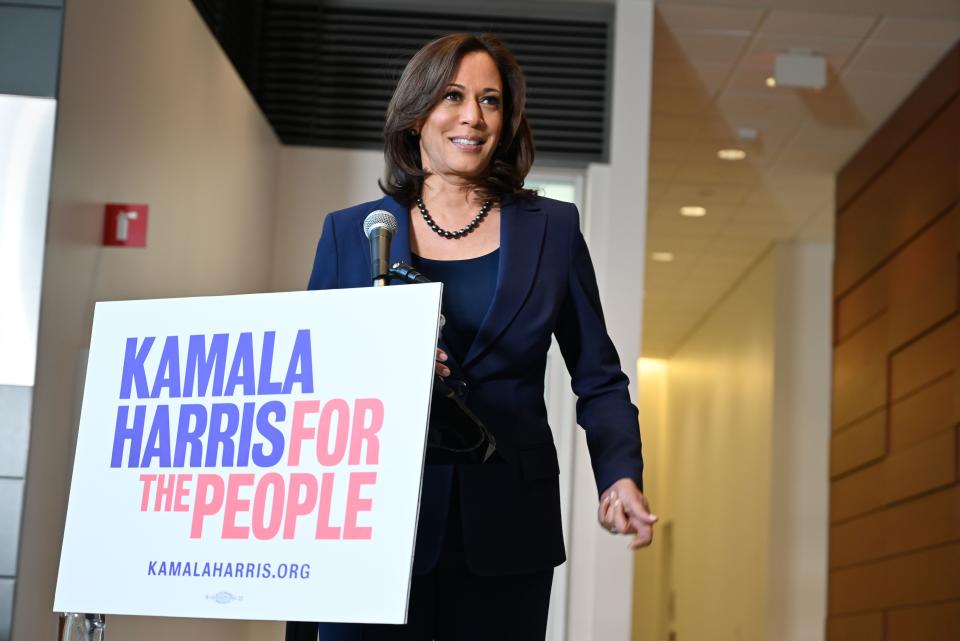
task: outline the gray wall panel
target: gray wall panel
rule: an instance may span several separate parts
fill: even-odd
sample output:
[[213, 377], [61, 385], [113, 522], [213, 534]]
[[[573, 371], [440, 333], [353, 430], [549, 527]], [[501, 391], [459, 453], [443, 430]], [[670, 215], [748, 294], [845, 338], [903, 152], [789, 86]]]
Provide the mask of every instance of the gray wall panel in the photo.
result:
[[14, 94], [32, 96], [51, 97], [56, 95], [57, 89], [63, 9], [27, 6], [0, 5], [0, 94]]
[[11, 577], [15, 575], [21, 517], [23, 490], [24, 481], [16, 479], [0, 479], [0, 576]]
[[0, 641], [10, 641], [11, 633], [12, 608], [14, 592], [14, 580], [7, 578], [0, 578]]
[[25, 477], [33, 388], [28, 387], [0, 385], [0, 454], [0, 477]]
[[0, 6], [6, 5], [15, 6], [27, 6], [63, 8], [64, 4], [64, 0], [0, 0]]

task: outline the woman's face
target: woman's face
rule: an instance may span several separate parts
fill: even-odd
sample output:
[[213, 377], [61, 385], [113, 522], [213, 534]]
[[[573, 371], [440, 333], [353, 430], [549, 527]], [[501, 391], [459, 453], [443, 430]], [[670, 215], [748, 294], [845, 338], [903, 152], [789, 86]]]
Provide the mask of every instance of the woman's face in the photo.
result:
[[471, 52], [464, 56], [456, 68], [452, 81], [447, 85], [440, 101], [420, 124], [420, 150], [424, 170], [447, 179], [472, 181], [484, 174], [500, 140], [503, 115], [502, 82], [495, 61], [485, 52]]

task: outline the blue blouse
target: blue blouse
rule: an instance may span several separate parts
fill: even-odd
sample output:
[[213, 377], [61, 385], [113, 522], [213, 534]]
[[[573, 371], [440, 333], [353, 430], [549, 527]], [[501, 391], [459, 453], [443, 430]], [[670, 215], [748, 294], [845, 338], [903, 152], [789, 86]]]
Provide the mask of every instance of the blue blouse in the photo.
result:
[[488, 254], [474, 258], [459, 260], [435, 260], [412, 255], [412, 266], [432, 281], [443, 283], [442, 307], [446, 322], [442, 330], [444, 340], [454, 358], [462, 362], [468, 352], [494, 296], [499, 268], [499, 248]]

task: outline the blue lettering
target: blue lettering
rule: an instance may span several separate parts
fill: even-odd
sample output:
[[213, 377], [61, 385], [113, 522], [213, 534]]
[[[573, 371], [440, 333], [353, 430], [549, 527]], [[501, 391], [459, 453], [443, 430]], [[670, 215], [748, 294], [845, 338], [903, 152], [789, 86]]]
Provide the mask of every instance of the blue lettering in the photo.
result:
[[310, 329], [302, 329], [298, 331], [281, 394], [290, 394], [294, 383], [300, 383], [302, 394], [313, 393], [314, 389]]
[[138, 468], [141, 451], [146, 407], [138, 404], [134, 409], [134, 420], [131, 426], [127, 426], [129, 411], [129, 406], [122, 405], [118, 407], [117, 417], [115, 425], [115, 434], [111, 459], [111, 468], [121, 467], [125, 442], [130, 441], [130, 446], [127, 467], [132, 468]]
[[156, 410], [141, 461], [140, 467], [150, 467], [154, 458], [159, 459], [159, 467], [164, 468], [170, 467], [170, 442], [169, 405], [157, 405]]
[[224, 391], [225, 395], [230, 396], [235, 395], [236, 386], [241, 386], [243, 395], [252, 395], [256, 394], [254, 374], [255, 367], [253, 353], [252, 336], [251, 332], [242, 332], [239, 337], [233, 361], [227, 379]]
[[251, 442], [254, 418], [255, 403], [248, 402], [243, 404], [243, 410], [240, 429], [240, 437], [237, 455], [236, 465], [239, 467], [245, 467], [248, 465], [251, 448]]
[[[220, 464], [225, 467], [232, 467], [234, 459], [234, 446], [233, 437], [238, 430], [240, 419], [240, 414], [236, 405], [225, 403], [214, 403], [211, 408], [209, 427], [209, 435], [207, 444], [205, 466], [210, 467], [217, 467], [217, 458], [222, 444], [223, 450], [222, 460]], [[226, 419], [226, 425], [223, 425], [224, 419]]]
[[121, 377], [120, 399], [129, 399], [131, 394], [131, 387], [135, 385], [137, 398], [149, 398], [147, 380], [144, 367], [146, 359], [155, 340], [155, 337], [146, 337], [138, 349], [136, 338], [131, 337], [126, 340], [125, 352]]
[[201, 442], [201, 437], [206, 430], [206, 410], [203, 405], [195, 404], [183, 404], [180, 409], [174, 458], [174, 467], [184, 467], [187, 446], [190, 445], [190, 467], [201, 467], [203, 448]]
[[191, 397], [195, 394], [199, 397], [207, 395], [207, 390], [211, 383], [211, 374], [213, 379], [211, 392], [211, 396], [222, 396], [223, 392], [224, 371], [227, 355], [228, 337], [226, 333], [212, 335], [210, 347], [208, 352], [205, 343], [206, 339], [205, 335], [190, 335], [187, 352], [187, 364], [183, 382], [183, 397]]
[[270, 380], [272, 372], [275, 340], [275, 331], [266, 331], [264, 335], [261, 357], [261, 361], [258, 379], [257, 395], [276, 394], [281, 393], [281, 383], [279, 382]]
[[283, 434], [276, 426], [271, 423], [271, 419], [282, 422], [285, 417], [285, 405], [279, 401], [269, 401], [263, 405], [257, 413], [256, 422], [257, 429], [261, 435], [265, 437], [272, 447], [269, 454], [264, 454], [264, 443], [259, 443], [253, 447], [252, 455], [253, 463], [260, 467], [271, 467], [279, 461], [283, 454], [284, 442]]
[[178, 336], [168, 336], [165, 341], [158, 368], [158, 372], [150, 396], [158, 399], [162, 387], [166, 389], [169, 398], [179, 398], [181, 394], [179, 347]]

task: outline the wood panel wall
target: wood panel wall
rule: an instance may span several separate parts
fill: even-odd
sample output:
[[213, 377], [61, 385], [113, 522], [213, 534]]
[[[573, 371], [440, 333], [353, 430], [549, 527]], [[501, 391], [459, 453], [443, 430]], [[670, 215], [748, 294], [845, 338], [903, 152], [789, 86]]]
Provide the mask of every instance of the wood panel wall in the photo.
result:
[[957, 641], [960, 637], [960, 46], [954, 49], [838, 175], [834, 303], [834, 365], [831, 458], [830, 568], [827, 641]]

